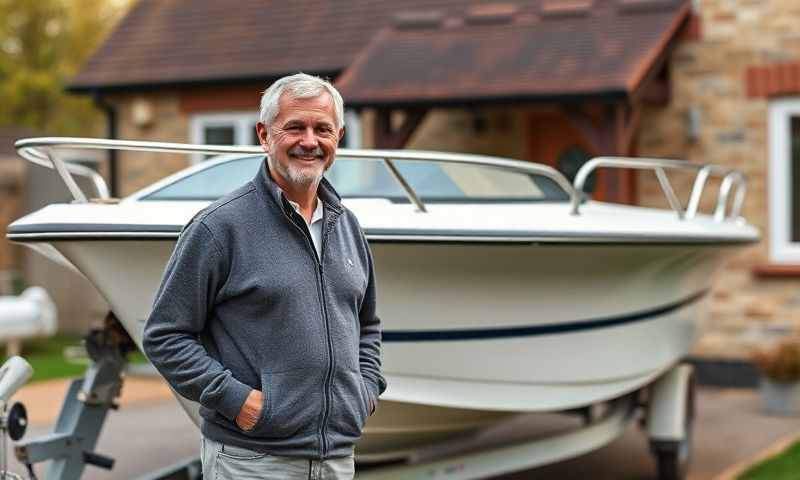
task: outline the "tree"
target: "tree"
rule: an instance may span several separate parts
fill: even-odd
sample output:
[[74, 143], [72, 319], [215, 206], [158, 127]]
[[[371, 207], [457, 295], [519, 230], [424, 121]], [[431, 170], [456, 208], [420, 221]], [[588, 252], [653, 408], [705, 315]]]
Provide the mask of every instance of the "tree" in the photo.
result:
[[64, 89], [69, 80], [88, 59], [129, 6], [131, 0], [0, 0], [0, 126], [29, 127], [49, 134], [70, 135], [102, 135], [103, 117], [88, 98], [67, 94]]

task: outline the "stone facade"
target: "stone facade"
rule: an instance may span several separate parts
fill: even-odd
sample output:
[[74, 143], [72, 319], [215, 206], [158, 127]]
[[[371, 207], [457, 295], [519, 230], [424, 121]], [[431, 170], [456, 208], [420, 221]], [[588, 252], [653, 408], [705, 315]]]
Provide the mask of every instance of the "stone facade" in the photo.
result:
[[[175, 142], [189, 142], [189, 116], [180, 109], [180, 95], [176, 92], [168, 91], [145, 95], [121, 95], [110, 98], [117, 110], [117, 119], [119, 123], [119, 138], [129, 140]], [[173, 154], [138, 152], [134, 153], [121, 151], [118, 158], [120, 182], [118, 196], [125, 196], [189, 165], [191, 157], [181, 154]], [[146, 109], [147, 113], [141, 114], [136, 110]]]
[[[800, 62], [800, 3], [795, 0], [702, 0], [697, 4], [701, 31], [698, 38], [683, 41], [674, 52], [670, 66], [672, 98], [668, 107], [649, 108], [643, 116], [638, 139], [638, 155], [686, 159], [696, 163], [714, 163], [737, 168], [748, 177], [748, 191], [743, 213], [749, 222], [760, 229], [763, 240], [757, 245], [740, 251], [719, 271], [713, 285], [706, 332], [697, 346], [697, 353], [715, 357], [745, 357], [753, 347], [797, 329], [800, 325], [800, 278], [764, 279], [754, 274], [755, 270], [769, 262], [768, 186], [768, 115], [770, 98], [748, 96], [747, 72], [750, 67], [777, 63]], [[642, 204], [664, 206], [666, 202], [657, 183], [649, 176], [639, 173], [640, 200]], [[672, 175], [685, 203], [693, 176]], [[705, 211], [711, 211], [717, 184], [711, 184], [703, 202]], [[696, 131], [690, 131], [690, 115], [696, 120]]]

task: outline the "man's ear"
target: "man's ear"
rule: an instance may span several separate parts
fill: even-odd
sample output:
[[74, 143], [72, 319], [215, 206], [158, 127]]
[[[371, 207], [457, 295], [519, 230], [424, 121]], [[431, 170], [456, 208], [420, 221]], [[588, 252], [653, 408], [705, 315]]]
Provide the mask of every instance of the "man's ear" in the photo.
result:
[[259, 141], [265, 151], [268, 151], [268, 131], [263, 122], [257, 122], [255, 127]]

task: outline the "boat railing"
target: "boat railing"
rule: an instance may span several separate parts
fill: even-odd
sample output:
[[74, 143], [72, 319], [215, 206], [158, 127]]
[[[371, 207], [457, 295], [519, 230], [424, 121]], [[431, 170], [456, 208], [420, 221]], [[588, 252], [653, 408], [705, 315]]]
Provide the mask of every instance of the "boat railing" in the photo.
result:
[[[338, 149], [338, 154], [343, 157], [379, 160], [385, 164], [389, 172], [402, 188], [410, 202], [421, 212], [427, 212], [425, 205], [396, 165], [395, 161], [424, 161], [491, 166], [526, 174], [541, 175], [553, 181], [571, 197], [571, 212], [577, 216], [580, 212], [580, 206], [586, 196], [584, 188], [589, 175], [598, 168], [626, 168], [650, 170], [654, 171], [667, 200], [680, 219], [693, 219], [697, 213], [708, 178], [713, 176], [722, 178], [714, 218], [717, 222], [739, 217], [746, 190], [745, 177], [738, 171], [721, 166], [696, 164], [684, 161], [643, 158], [609, 157], [597, 157], [584, 164], [576, 174], [574, 185], [569, 182], [566, 177], [554, 168], [544, 165], [496, 157], [467, 154], [405, 150], [349, 149]], [[58, 154], [59, 150], [72, 149], [91, 149], [194, 154], [264, 154], [261, 146], [232, 146], [64, 137], [41, 137], [18, 140], [15, 144], [15, 148], [20, 156], [36, 164], [55, 170], [77, 203], [85, 203], [90, 200], [73, 179], [72, 174], [87, 176], [91, 181], [99, 199], [110, 199], [110, 193], [104, 178], [93, 170], [81, 165], [64, 161]], [[664, 170], [679, 170], [697, 172], [687, 208], [683, 208]], [[730, 215], [726, 213], [729, 196], [735, 188], [735, 195]]]
[[[261, 146], [238, 146], [204, 145], [158, 142], [59, 137], [43, 137], [19, 140], [14, 144], [19, 155], [36, 164], [55, 169], [71, 193], [76, 203], [88, 203], [88, 199], [69, 173], [79, 173], [74, 169], [81, 166], [67, 163], [58, 156], [58, 150], [71, 149], [93, 149], [194, 154], [264, 154]], [[535, 174], [549, 178], [571, 196], [574, 188], [561, 173], [549, 166], [488, 156], [425, 151], [401, 150], [353, 149], [342, 148], [337, 150], [339, 156], [345, 157], [378, 160], [383, 162], [392, 176], [402, 188], [409, 200], [422, 212], [428, 211], [423, 202], [397, 167], [394, 161], [435, 161], [433, 162], [491, 166], [515, 171], [526, 174]], [[105, 199], [109, 198], [108, 189], [102, 177], [94, 171], [92, 179], [99, 197]]]
[[[647, 158], [607, 157], [596, 157], [585, 163], [576, 174], [571, 201], [572, 213], [577, 216], [580, 212], [580, 206], [585, 196], [584, 188], [589, 176], [598, 168], [617, 168], [645, 170], [653, 171], [668, 202], [680, 219], [691, 219], [696, 216], [708, 179], [712, 177], [722, 178], [713, 217], [715, 221], [720, 222], [729, 219], [739, 219], [746, 192], [746, 179], [739, 171], [723, 166], [707, 164], [697, 164], [685, 161]], [[684, 209], [667, 175], [665, 170], [677, 170], [696, 174], [692, 187], [687, 207]], [[735, 189], [734, 198], [729, 214], [727, 209], [731, 193]]]

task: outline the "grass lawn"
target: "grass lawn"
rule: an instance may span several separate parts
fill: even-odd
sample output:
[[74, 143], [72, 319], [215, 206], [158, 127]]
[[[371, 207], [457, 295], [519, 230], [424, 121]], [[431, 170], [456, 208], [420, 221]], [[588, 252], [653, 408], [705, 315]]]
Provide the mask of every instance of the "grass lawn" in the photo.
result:
[[[88, 360], [65, 358], [64, 353], [65, 348], [82, 346], [81, 338], [75, 336], [57, 335], [49, 338], [28, 340], [24, 342], [21, 356], [27, 360], [34, 369], [34, 374], [29, 383], [56, 378], [69, 378], [80, 377], [86, 369]], [[129, 354], [129, 362], [134, 363], [143, 363], [147, 361], [139, 351]], [[3, 351], [3, 363], [6, 359], [5, 351]]]
[[800, 441], [798, 441], [779, 454], [760, 463], [750, 468], [737, 478], [739, 480], [792, 480], [800, 478]]

